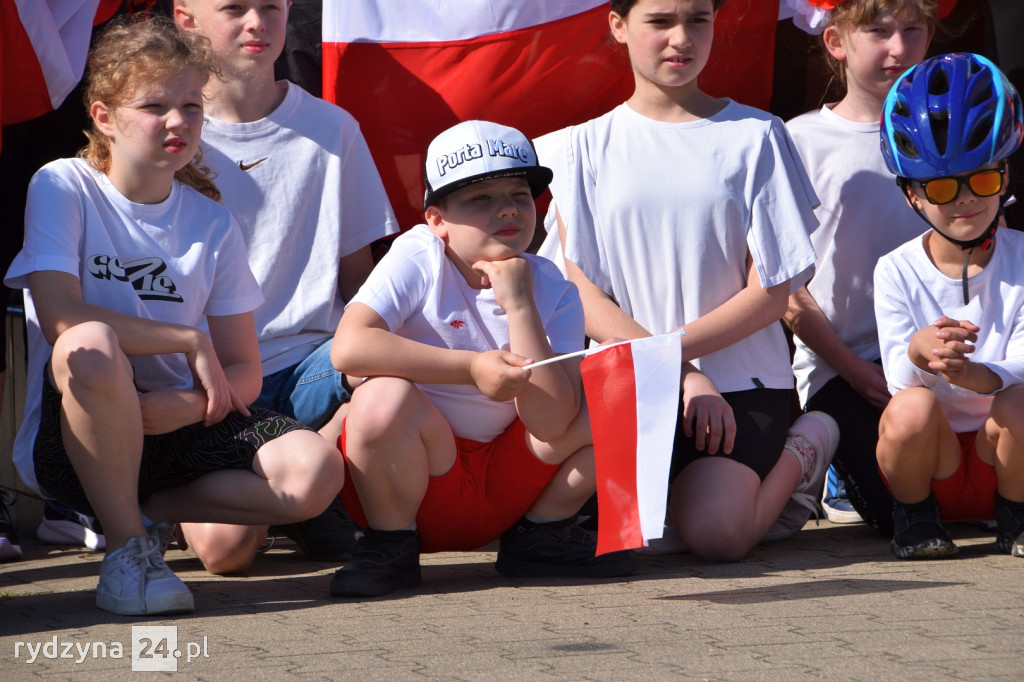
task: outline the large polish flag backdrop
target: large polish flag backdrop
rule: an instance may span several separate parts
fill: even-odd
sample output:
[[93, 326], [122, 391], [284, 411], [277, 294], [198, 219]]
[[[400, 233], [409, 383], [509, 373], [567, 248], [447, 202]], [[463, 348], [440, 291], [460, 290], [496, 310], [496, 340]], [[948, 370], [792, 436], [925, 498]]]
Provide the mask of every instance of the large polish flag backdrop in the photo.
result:
[[[431, 138], [462, 120], [485, 119], [517, 127], [531, 138], [599, 116], [630, 97], [634, 83], [624, 50], [611, 43], [608, 28], [609, 3], [595, 0], [325, 0], [323, 7], [324, 97], [348, 110], [359, 121], [403, 229], [422, 221], [424, 151]], [[766, 109], [770, 101], [775, 29], [779, 10], [778, 0], [730, 0], [718, 14], [713, 56], [700, 78], [706, 91]]]

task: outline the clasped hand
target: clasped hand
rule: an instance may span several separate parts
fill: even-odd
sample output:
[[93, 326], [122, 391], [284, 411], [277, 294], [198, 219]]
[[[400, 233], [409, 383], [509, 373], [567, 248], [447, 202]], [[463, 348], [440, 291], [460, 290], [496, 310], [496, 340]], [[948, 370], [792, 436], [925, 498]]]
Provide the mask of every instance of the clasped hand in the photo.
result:
[[916, 334], [914, 340], [922, 347], [920, 350], [926, 359], [928, 368], [941, 375], [952, 384], [964, 377], [970, 362], [967, 356], [975, 350], [973, 343], [977, 341], [980, 328], [968, 320], [961, 321], [943, 316], [930, 327], [923, 329]]

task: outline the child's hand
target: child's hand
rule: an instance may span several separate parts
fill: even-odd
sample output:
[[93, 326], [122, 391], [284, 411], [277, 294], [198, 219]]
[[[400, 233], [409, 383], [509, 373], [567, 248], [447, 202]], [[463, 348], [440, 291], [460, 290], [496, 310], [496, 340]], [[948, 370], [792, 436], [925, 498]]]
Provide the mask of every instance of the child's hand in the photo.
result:
[[880, 410], [885, 408], [891, 398], [888, 388], [883, 368], [877, 363], [858, 358], [856, 362], [849, 368], [843, 378], [871, 405]]
[[[965, 354], [975, 350], [969, 343], [976, 340], [978, 328], [970, 322], [963, 322], [944, 316], [934, 323], [915, 332], [909, 343], [907, 353], [916, 366], [932, 373], [941, 373], [946, 369], [953, 371], [961, 370], [966, 362]], [[950, 361], [954, 365], [947, 365]]]
[[207, 401], [202, 391], [177, 389], [150, 383], [137, 379], [135, 385], [139, 392], [139, 401], [144, 435], [157, 435], [169, 433], [188, 425], [196, 423], [203, 418]]
[[967, 355], [975, 350], [975, 346], [971, 344], [977, 340], [977, 334], [981, 329], [969, 321], [958, 321], [944, 316], [934, 323], [936, 344], [932, 349], [928, 367], [934, 371], [939, 373], [948, 381], [954, 383], [963, 376], [970, 361]]
[[736, 424], [731, 406], [726, 402], [709, 378], [695, 370], [688, 372], [684, 371], [682, 379], [683, 421], [684, 432], [688, 437], [695, 436], [695, 447], [699, 450], [706, 450], [709, 455], [717, 454], [720, 446], [723, 454], [731, 453], [734, 445], [736, 430]]
[[237, 394], [227, 378], [212, 346], [207, 337], [198, 349], [185, 354], [192, 372], [195, 386], [203, 390], [208, 398], [203, 423], [207, 426], [219, 423], [232, 411], [237, 411], [247, 417], [250, 413], [245, 403]]
[[477, 388], [490, 399], [501, 402], [514, 399], [529, 383], [531, 371], [520, 369], [533, 361], [508, 351], [488, 351], [475, 355], [470, 368], [470, 373]]
[[483, 274], [483, 285], [492, 287], [497, 303], [507, 312], [535, 305], [532, 290], [532, 273], [529, 263], [523, 257], [515, 257], [500, 261], [479, 261], [473, 265], [473, 269]]

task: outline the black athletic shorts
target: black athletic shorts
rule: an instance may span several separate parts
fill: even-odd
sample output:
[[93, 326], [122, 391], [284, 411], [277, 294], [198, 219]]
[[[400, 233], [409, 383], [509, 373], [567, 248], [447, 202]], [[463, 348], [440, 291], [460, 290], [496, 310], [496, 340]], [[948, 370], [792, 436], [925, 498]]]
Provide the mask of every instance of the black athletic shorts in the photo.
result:
[[720, 448], [715, 455], [710, 455], [704, 450], [697, 450], [694, 437], [686, 437], [683, 428], [683, 402], [680, 398], [670, 477], [672, 481], [688, 464], [702, 457], [719, 456], [734, 460], [749, 467], [757, 473], [762, 481], [780, 459], [790, 423], [790, 410], [792, 390], [757, 388], [751, 390], [723, 393], [723, 398], [732, 406], [737, 428], [734, 446], [731, 454], [723, 454]]
[[[256, 453], [264, 444], [288, 432], [309, 429], [297, 421], [265, 409], [251, 408], [251, 415], [247, 417], [233, 411], [220, 423], [208, 427], [199, 422], [166, 434], [144, 436], [137, 497], [141, 503], [153, 492], [190, 483], [208, 473], [221, 470], [242, 469], [251, 471]], [[96, 516], [63, 446], [61, 427], [61, 394], [50, 384], [48, 365], [43, 378], [43, 394], [39, 426], [34, 445], [34, 468], [38, 483], [48, 496], [80, 513]]]

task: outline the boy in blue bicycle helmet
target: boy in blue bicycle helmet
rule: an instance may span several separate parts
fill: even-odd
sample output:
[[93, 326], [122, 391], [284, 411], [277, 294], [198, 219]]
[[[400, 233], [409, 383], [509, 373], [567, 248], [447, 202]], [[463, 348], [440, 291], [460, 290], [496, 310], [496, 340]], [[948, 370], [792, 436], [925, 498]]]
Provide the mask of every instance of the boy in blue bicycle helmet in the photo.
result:
[[974, 54], [949, 54], [928, 59], [904, 74], [892, 87], [883, 110], [881, 136], [883, 154], [911, 206], [933, 229], [881, 258], [874, 273], [875, 309], [886, 379], [893, 397], [882, 414], [876, 459], [895, 500], [892, 551], [901, 558], [932, 558], [955, 554], [957, 549], [941, 521], [997, 520], [996, 551], [1024, 557], [1024, 422], [1018, 416], [1024, 412], [1024, 273], [1024, 234], [999, 227], [1008, 170], [1006, 158], [1018, 148], [1024, 135], [1021, 100], [1011, 84], [991, 61]]

